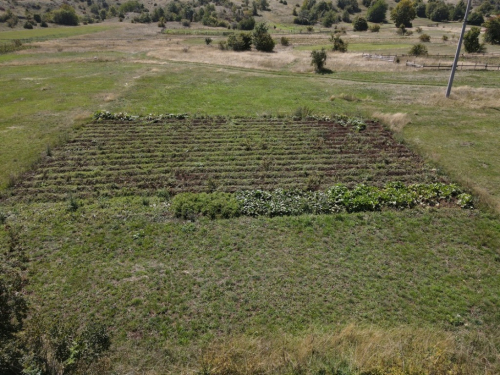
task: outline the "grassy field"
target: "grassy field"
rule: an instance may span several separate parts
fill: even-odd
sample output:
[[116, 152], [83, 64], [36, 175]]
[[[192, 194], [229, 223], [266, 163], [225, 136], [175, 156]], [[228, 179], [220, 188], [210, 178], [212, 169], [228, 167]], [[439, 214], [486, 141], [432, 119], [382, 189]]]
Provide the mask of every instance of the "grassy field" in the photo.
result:
[[17, 39], [27, 42], [33, 41], [66, 38], [100, 32], [116, 28], [117, 26], [113, 24], [103, 24], [101, 25], [89, 25], [73, 27], [59, 27], [41, 28], [29, 30], [20, 30], [4, 31], [0, 33], [0, 41], [9, 41]]
[[[1, 56], [0, 159], [0, 183], [2, 187], [0, 242], [1, 249], [21, 248], [29, 255], [27, 291], [33, 315], [44, 322], [59, 317], [81, 323], [100, 320], [111, 328], [113, 347], [110, 358], [114, 373], [177, 374], [338, 374], [494, 374], [500, 371], [498, 295], [500, 250], [500, 165], [498, 115], [500, 108], [499, 72], [458, 71], [450, 100], [443, 97], [449, 72], [407, 69], [400, 65], [362, 60], [360, 53], [330, 54], [326, 65], [331, 74], [313, 74], [306, 36], [291, 36], [292, 45], [273, 54], [222, 52], [182, 36], [158, 36], [155, 28], [130, 27], [136, 38], [144, 30], [155, 36], [148, 40], [115, 42], [113, 49], [102, 51], [103, 40], [73, 42], [61, 39], [34, 49]], [[303, 129], [269, 118], [299, 113], [344, 114], [366, 119], [379, 119], [404, 146], [389, 138], [383, 140], [391, 149], [409, 147], [428, 161], [425, 169], [459, 182], [474, 193], [479, 209], [434, 208], [335, 215], [305, 215], [294, 217], [178, 220], [171, 215], [169, 195], [156, 188], [136, 190], [131, 196], [79, 194], [73, 187], [87, 189], [95, 177], [119, 181], [128, 165], [140, 176], [161, 176], [161, 169], [193, 170], [208, 162], [211, 173], [226, 169], [251, 170], [264, 168], [262, 153], [277, 153], [267, 168], [278, 177], [267, 188], [284, 186], [285, 165], [318, 170], [337, 155], [335, 143], [319, 146], [325, 128], [302, 136]], [[103, 123], [89, 124], [91, 114], [98, 109], [137, 114], [188, 113], [194, 116], [223, 116], [225, 121], [182, 125]], [[379, 44], [353, 43], [387, 52], [408, 42], [403, 38], [390, 42], [382, 36]], [[58, 200], [37, 199], [32, 189], [62, 189]], [[28, 189], [12, 199], [9, 184]], [[243, 177], [224, 175], [238, 186], [247, 186]], [[353, 133], [344, 137], [351, 140], [371, 133]], [[364, 159], [364, 163], [377, 169], [377, 160]], [[393, 160], [387, 170], [395, 170], [401, 161]], [[324, 44], [314, 36], [310, 45]], [[407, 169], [421, 168], [420, 160]], [[189, 42], [192, 47], [185, 53], [182, 47]], [[244, 130], [234, 130], [240, 120]]]

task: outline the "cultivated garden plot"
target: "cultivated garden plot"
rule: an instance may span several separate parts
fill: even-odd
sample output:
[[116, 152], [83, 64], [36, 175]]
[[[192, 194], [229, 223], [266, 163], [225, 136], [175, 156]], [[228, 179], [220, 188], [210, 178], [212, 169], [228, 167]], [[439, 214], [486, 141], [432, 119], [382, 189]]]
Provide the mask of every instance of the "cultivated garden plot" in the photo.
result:
[[280, 119], [224, 118], [105, 120], [86, 124], [70, 141], [59, 149], [48, 150], [47, 155], [37, 168], [16, 185], [11, 193], [20, 199], [37, 200], [65, 200], [70, 196], [78, 198], [96, 198], [102, 196], [150, 195], [161, 191], [170, 195], [185, 192], [235, 191], [260, 189], [295, 188], [310, 190], [322, 190], [338, 182], [351, 187], [361, 183], [377, 186], [396, 181], [406, 184], [444, 182], [443, 177], [438, 175], [405, 146], [397, 142], [381, 124], [340, 117], [336, 119]]

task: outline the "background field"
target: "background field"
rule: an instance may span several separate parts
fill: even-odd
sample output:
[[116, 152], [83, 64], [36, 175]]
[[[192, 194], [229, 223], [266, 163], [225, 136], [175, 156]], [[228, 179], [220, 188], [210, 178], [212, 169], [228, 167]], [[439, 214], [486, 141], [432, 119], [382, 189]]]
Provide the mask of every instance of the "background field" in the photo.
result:
[[[328, 34], [289, 34], [292, 47], [278, 47], [273, 54], [219, 51], [216, 46], [205, 46], [203, 35], [159, 35], [157, 27], [126, 23], [98, 32], [94, 29], [71, 29], [72, 37], [34, 42], [29, 49], [0, 56], [0, 102], [0, 181], [2, 188], [0, 244], [6, 248], [15, 236], [30, 257], [28, 294], [34, 311], [45, 320], [57, 315], [83, 322], [99, 319], [109, 325], [113, 335], [112, 365], [117, 373], [189, 373], [228, 368], [234, 373], [353, 373], [383, 368], [395, 374], [415, 362], [415, 368], [442, 373], [454, 368], [457, 374], [498, 373], [500, 364], [498, 335], [500, 220], [500, 162], [498, 116], [500, 108], [499, 72], [458, 71], [451, 99], [443, 98], [449, 72], [411, 69], [401, 64], [363, 60], [361, 51], [392, 52], [415, 42], [417, 37], [396, 37], [386, 24], [378, 44], [371, 44], [372, 34], [348, 33], [353, 53], [328, 55], [327, 66], [331, 74], [315, 75], [310, 64], [310, 49], [328, 44]], [[90, 116], [96, 109], [137, 114], [161, 113], [187, 113], [198, 116], [245, 116], [259, 119], [309, 112], [327, 115], [338, 113], [381, 121], [401, 141], [428, 162], [425, 168], [465, 185], [475, 194], [480, 210], [422, 208], [417, 210], [284, 218], [244, 218], [216, 221], [200, 219], [192, 222], [172, 218], [168, 194], [144, 189], [129, 197], [69, 196], [64, 163], [79, 154], [88, 155], [80, 160], [80, 168], [93, 167], [75, 178], [98, 175], [99, 153], [120, 149], [120, 144], [105, 141], [106, 124], [89, 125]], [[13, 193], [6, 186], [39, 183], [43, 191], [60, 179], [62, 189], [57, 200], [26, 203], [35, 196], [23, 193], [21, 201], [6, 199]], [[215, 143], [230, 129], [220, 124], [201, 132], [183, 128], [178, 153], [201, 143], [204, 134]], [[257, 148], [266, 133], [265, 126], [245, 143], [224, 151], [237, 160], [241, 147], [262, 168]], [[283, 144], [295, 140], [303, 152], [318, 135], [303, 137], [290, 130], [291, 138], [274, 128], [271, 136]], [[142, 127], [139, 136], [126, 138], [131, 152], [152, 128]], [[126, 134], [117, 124], [107, 127], [116, 139]], [[437, 30], [430, 49], [444, 50]], [[313, 155], [326, 158], [327, 149], [317, 148]], [[441, 32], [457, 33], [452, 23]], [[174, 139], [166, 136], [162, 142], [169, 144]], [[319, 167], [312, 160], [303, 166]], [[238, 135], [250, 134], [250, 127]]]

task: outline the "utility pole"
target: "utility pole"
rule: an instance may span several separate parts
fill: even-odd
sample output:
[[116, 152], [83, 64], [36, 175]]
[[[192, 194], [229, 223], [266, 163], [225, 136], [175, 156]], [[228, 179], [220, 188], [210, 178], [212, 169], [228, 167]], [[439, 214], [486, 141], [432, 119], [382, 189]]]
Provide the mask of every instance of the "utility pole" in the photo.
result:
[[451, 89], [453, 82], [456, 69], [460, 53], [460, 51], [467, 23], [467, 20], [471, 5], [471, 0], [468, 0], [467, 6], [464, 19], [460, 37], [459, 39], [457, 48], [456, 53], [452, 67], [447, 89], [446, 94], [446, 98], [449, 98], [451, 91]]

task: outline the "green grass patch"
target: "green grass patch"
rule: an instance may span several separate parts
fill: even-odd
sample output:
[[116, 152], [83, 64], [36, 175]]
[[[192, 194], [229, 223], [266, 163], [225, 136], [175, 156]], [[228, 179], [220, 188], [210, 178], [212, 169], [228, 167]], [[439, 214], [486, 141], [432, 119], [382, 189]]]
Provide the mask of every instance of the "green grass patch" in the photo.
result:
[[64, 26], [45, 28], [37, 28], [30, 30], [16, 30], [0, 32], [0, 40], [11, 40], [18, 39], [27, 42], [32, 41], [56, 39], [82, 35], [104, 31], [119, 27], [115, 25], [104, 24], [102, 25], [95, 25], [73, 26], [64, 27]]
[[[211, 342], [214, 338], [242, 334], [258, 337], [262, 332], [300, 334], [314, 326], [326, 331], [351, 323], [392, 327], [404, 325], [453, 330], [458, 326], [474, 332], [487, 330], [499, 324], [498, 302], [500, 230], [498, 218], [478, 212], [455, 209], [434, 209], [276, 218], [242, 218], [227, 220], [178, 221], [171, 217], [162, 199], [152, 198], [146, 204], [141, 197], [79, 202], [77, 210], [70, 209], [70, 203], [18, 205], [6, 208], [8, 226], [21, 228], [20, 239], [23, 248], [30, 249], [30, 289], [33, 305], [41, 313], [63, 312], [84, 322], [89, 320], [102, 321], [113, 331], [113, 345], [123, 353], [131, 353], [126, 361], [131, 368], [149, 368], [168, 347], [172, 360], [161, 363], [163, 373], [187, 360], [190, 366], [198, 366], [194, 353], [201, 344]], [[182, 352], [192, 354], [178, 358], [173, 354]]]

